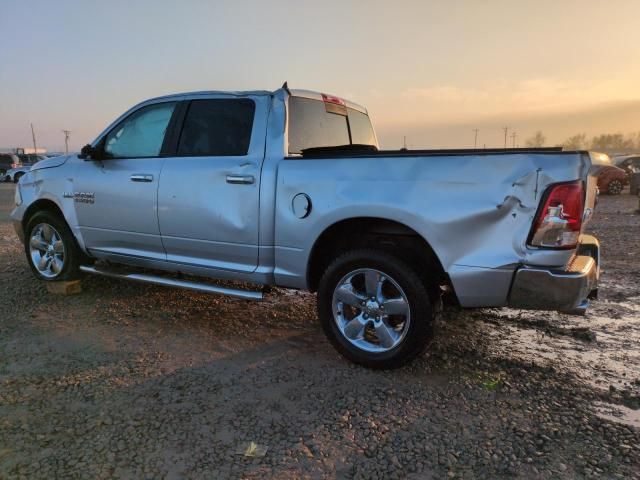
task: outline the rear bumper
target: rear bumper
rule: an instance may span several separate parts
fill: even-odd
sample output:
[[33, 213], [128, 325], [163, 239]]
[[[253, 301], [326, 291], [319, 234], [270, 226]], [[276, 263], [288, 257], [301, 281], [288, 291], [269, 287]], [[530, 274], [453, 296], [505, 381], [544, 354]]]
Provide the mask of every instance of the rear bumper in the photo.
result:
[[548, 310], [571, 311], [585, 307], [587, 298], [592, 297], [596, 294], [599, 275], [600, 249], [598, 240], [590, 235], [581, 235], [580, 244], [575, 255], [564, 269], [550, 269], [542, 267], [524, 266], [518, 269], [515, 273], [509, 296], [509, 306], [514, 308]]

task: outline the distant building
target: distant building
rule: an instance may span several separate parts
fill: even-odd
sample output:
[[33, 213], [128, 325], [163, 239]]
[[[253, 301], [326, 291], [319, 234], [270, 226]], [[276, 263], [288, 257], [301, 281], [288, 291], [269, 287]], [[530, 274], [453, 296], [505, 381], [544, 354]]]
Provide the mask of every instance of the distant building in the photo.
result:
[[36, 153], [39, 154], [43, 154], [47, 153], [47, 148], [39, 148], [35, 149], [32, 147], [15, 147], [13, 148], [0, 148], [0, 153], [28, 154], [32, 154]]

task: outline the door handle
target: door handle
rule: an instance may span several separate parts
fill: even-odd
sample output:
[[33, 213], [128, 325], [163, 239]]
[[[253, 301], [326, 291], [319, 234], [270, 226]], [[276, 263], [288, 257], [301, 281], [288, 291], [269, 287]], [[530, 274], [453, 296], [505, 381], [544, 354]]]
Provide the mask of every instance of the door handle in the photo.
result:
[[230, 184], [252, 184], [256, 181], [255, 180], [254, 176], [250, 175], [227, 175], [226, 178], [226, 182]]
[[130, 176], [130, 180], [136, 182], [152, 182], [153, 180], [153, 175], [149, 174], [133, 174]]

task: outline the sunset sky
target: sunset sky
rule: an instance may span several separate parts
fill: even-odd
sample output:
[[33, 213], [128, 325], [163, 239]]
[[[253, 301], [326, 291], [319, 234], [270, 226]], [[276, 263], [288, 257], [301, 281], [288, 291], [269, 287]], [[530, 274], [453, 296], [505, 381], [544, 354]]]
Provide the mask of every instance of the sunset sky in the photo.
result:
[[31, 145], [30, 122], [35, 126], [39, 144], [55, 151], [64, 148], [63, 128], [71, 130], [71, 147], [76, 150], [96, 136], [110, 121], [137, 102], [153, 96], [191, 90], [277, 89], [286, 79], [291, 87], [318, 90], [343, 96], [368, 107], [384, 147], [399, 147], [404, 134], [412, 147], [473, 147], [474, 128], [479, 128], [479, 145], [502, 146], [504, 124], [516, 131], [518, 144], [541, 129], [553, 145], [576, 133], [640, 132], [640, 1], [557, 0], [513, 1], [301, 1], [213, 1], [111, 0], [107, 2], [0, 0], [3, 36], [0, 46], [0, 148]]

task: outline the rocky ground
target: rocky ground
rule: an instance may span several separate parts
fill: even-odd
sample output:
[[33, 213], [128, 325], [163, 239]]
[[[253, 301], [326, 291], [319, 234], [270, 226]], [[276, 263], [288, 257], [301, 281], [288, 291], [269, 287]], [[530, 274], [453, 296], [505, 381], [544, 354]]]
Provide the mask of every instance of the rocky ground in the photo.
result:
[[[387, 372], [370, 371], [345, 362], [326, 342], [316, 320], [314, 297], [297, 291], [275, 290], [263, 304], [94, 277], [83, 280], [83, 293], [68, 297], [51, 295], [32, 276], [7, 218], [13, 197], [13, 185], [0, 186], [0, 478], [353, 478], [357, 479], [506, 478], [640, 478], [640, 215], [634, 212], [638, 200], [629, 196], [602, 197], [592, 229], [603, 243], [603, 276], [599, 298], [583, 319], [554, 313], [489, 310], [445, 313], [429, 354], [402, 370]], [[250, 441], [267, 447], [266, 455], [253, 458], [242, 455]]]

